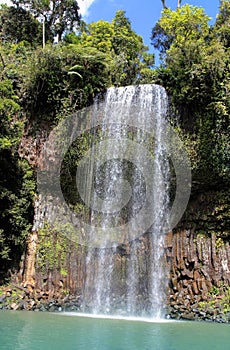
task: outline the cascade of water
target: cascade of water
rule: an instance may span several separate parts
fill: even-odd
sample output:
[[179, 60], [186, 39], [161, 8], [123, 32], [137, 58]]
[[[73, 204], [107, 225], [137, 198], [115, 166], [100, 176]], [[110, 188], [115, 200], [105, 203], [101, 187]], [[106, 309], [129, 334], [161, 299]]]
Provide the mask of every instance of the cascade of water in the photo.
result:
[[[87, 176], [91, 178], [87, 182], [91, 189], [87, 188], [91, 208], [90, 223], [91, 228], [88, 234], [88, 241], [94, 243], [88, 249], [86, 261], [86, 273], [83, 297], [84, 302], [83, 311], [106, 314], [119, 313], [136, 316], [145, 315], [157, 317], [161, 316], [163, 297], [166, 285], [166, 278], [162, 260], [164, 227], [167, 221], [168, 209], [168, 193], [169, 167], [165, 149], [164, 142], [167, 132], [166, 122], [167, 106], [167, 97], [163, 88], [156, 85], [143, 85], [108, 89], [104, 102], [97, 101], [95, 105], [95, 113], [100, 116], [100, 129], [95, 139], [95, 144], [92, 148], [89, 170]], [[95, 231], [97, 236], [95, 240]]]

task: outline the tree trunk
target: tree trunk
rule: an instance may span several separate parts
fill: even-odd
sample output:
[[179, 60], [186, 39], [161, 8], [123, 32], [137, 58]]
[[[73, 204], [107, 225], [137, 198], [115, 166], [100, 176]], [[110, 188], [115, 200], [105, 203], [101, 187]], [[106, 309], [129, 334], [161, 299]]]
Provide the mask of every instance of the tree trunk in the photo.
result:
[[181, 4], [181, 0], [178, 0], [178, 2], [177, 7], [180, 8]]
[[25, 262], [24, 279], [24, 286], [29, 285], [34, 286], [36, 281], [35, 280], [35, 270], [36, 254], [36, 250], [37, 246], [38, 238], [37, 232], [32, 232], [28, 239], [27, 244], [27, 249]]
[[[161, 0], [163, 7], [165, 10], [167, 8], [165, 2], [165, 0]], [[179, 1], [180, 0], [178, 0], [178, 1]]]

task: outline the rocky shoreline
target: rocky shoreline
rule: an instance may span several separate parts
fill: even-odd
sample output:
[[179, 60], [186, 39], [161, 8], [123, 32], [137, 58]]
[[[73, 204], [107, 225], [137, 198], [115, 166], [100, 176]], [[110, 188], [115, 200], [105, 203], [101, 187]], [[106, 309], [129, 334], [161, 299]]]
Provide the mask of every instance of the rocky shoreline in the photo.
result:
[[225, 313], [223, 309], [221, 307], [220, 309], [216, 308], [208, 307], [208, 304], [206, 307], [202, 308], [197, 304], [193, 304], [191, 308], [187, 309], [185, 305], [178, 305], [178, 303], [174, 305], [170, 305], [168, 308], [168, 318], [178, 320], [200, 321], [214, 322], [223, 323], [230, 323], [230, 312]]
[[[81, 296], [71, 295], [63, 291], [55, 295], [48, 291], [46, 292], [39, 290], [33, 290], [19, 286], [8, 286], [0, 288], [0, 310], [14, 310], [12, 311], [21, 310], [31, 311], [50, 312], [81, 312]], [[202, 306], [198, 302], [192, 303], [187, 299], [187, 301], [175, 300], [171, 301], [165, 310], [165, 318], [177, 320], [202, 321], [224, 323], [230, 323], [230, 312], [225, 311], [218, 300], [215, 301], [211, 299], [201, 307]]]
[[0, 300], [0, 310], [10, 310], [43, 311], [55, 312], [70, 311], [76, 312], [80, 310], [80, 297], [71, 295], [63, 291], [55, 295], [49, 291], [45, 292], [40, 290], [33, 290], [19, 286], [4, 287], [1, 289]]

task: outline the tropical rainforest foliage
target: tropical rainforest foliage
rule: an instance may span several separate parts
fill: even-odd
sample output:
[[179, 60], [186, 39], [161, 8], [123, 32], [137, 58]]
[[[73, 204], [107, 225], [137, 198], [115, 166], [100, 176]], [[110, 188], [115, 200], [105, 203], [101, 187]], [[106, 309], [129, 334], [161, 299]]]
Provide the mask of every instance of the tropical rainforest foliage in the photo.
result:
[[[67, 115], [91, 103], [96, 95], [105, 91], [107, 87], [144, 83], [157, 83], [163, 85], [168, 92], [172, 102], [171, 119], [187, 145], [192, 161], [194, 178], [203, 186], [215, 186], [227, 184], [229, 180], [229, 132], [230, 86], [230, 3], [226, 0], [221, 0], [219, 14], [214, 25], [210, 26], [208, 17], [202, 9], [194, 6], [184, 5], [173, 11], [165, 7], [159, 20], [152, 29], [152, 45], [160, 51], [161, 61], [160, 67], [154, 67], [154, 55], [149, 53], [141, 37], [133, 31], [131, 24], [124, 11], [118, 11], [111, 23], [102, 20], [89, 24], [82, 21], [78, 13], [77, 1], [55, 1], [55, 6], [51, 6], [51, 2], [46, 0], [36, 1], [15, 1], [13, 7], [1, 6], [0, 14], [0, 140], [0, 274], [16, 263], [25, 249], [25, 240], [32, 227], [33, 213], [33, 203], [36, 190], [34, 170], [25, 159], [20, 158], [18, 150], [22, 137], [27, 129], [36, 138], [36, 132], [42, 128], [49, 128]], [[42, 48], [43, 34], [43, 20], [45, 20], [45, 38], [46, 46]], [[58, 44], [53, 44], [55, 35], [58, 39]]]
[[159, 49], [163, 64], [157, 71], [157, 82], [165, 87], [172, 98], [176, 122], [187, 134], [190, 154], [194, 170], [193, 177], [202, 179], [201, 183], [215, 184], [220, 179], [229, 179], [229, 172], [230, 158], [229, 137], [230, 127], [229, 123], [230, 101], [230, 49], [229, 45], [230, 29], [230, 1], [221, 1], [220, 12], [214, 25], [209, 25], [209, 18], [202, 8], [185, 5], [175, 11], [164, 9], [162, 16], [152, 30], [152, 42], [155, 48]]

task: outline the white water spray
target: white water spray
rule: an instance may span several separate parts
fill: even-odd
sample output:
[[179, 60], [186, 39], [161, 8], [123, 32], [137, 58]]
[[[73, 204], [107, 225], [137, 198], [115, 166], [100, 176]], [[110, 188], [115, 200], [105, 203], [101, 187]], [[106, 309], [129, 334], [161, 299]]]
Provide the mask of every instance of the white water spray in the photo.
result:
[[[84, 301], [83, 311], [99, 314], [116, 314], [136, 316], [147, 316], [159, 318], [162, 314], [162, 309], [167, 279], [163, 264], [163, 244], [164, 228], [167, 224], [168, 216], [169, 167], [164, 142], [167, 131], [166, 119], [167, 109], [167, 97], [164, 89], [156, 85], [144, 85], [119, 88], [109, 88], [104, 103], [97, 102], [94, 107], [97, 114], [99, 109], [101, 131], [91, 152], [89, 169], [85, 175], [86, 177], [93, 176], [88, 183], [92, 184], [93, 189], [86, 188], [91, 195], [89, 200], [91, 207], [96, 209], [91, 212], [90, 222], [91, 228], [88, 240], [95, 242], [95, 232], [93, 226], [97, 227], [97, 247], [89, 247], [86, 262], [86, 275], [83, 299]], [[141, 210], [147, 206], [147, 210], [141, 217]], [[122, 234], [117, 238], [117, 227]], [[96, 142], [100, 144], [95, 152]], [[102, 232], [98, 236], [98, 226]], [[125, 229], [129, 223], [129, 230]], [[152, 133], [146, 132], [152, 129]]]

